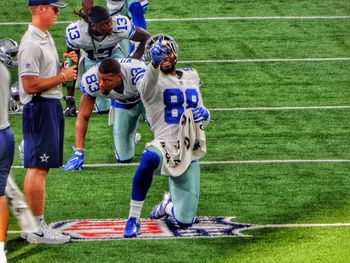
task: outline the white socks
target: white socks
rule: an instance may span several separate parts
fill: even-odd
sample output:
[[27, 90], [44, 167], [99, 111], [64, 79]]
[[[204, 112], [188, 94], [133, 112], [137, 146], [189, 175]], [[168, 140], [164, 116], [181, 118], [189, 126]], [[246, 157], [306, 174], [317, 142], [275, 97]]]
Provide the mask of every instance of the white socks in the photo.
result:
[[5, 252], [4, 247], [5, 243], [4, 242], [0, 242], [0, 262], [2, 263], [6, 263], [7, 261]]
[[42, 215], [38, 215], [40, 216], [35, 216], [35, 217], [36, 222], [39, 226], [40, 224], [44, 219], [44, 216]]
[[143, 207], [144, 201], [137, 201], [131, 200], [130, 205], [129, 218], [132, 217], [134, 217], [138, 219], [140, 218], [141, 212]]

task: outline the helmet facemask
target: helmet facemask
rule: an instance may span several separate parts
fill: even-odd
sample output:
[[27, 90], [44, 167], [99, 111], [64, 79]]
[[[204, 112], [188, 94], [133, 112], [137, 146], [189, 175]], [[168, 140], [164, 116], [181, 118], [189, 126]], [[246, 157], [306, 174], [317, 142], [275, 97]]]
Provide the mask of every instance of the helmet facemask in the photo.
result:
[[0, 41], [0, 61], [4, 63], [6, 65], [10, 67], [14, 67], [18, 66], [17, 55], [19, 46], [18, 48], [18, 46], [17, 42], [12, 39], [8, 38], [6, 38], [1, 40]]

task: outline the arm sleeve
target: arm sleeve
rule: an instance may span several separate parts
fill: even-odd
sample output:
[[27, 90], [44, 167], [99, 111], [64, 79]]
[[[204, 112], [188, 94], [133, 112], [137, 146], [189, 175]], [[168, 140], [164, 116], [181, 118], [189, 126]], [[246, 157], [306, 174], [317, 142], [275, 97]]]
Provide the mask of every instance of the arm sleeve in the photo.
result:
[[145, 104], [153, 97], [154, 97], [155, 92], [158, 85], [158, 81], [159, 75], [160, 70], [159, 67], [157, 69], [153, 67], [152, 63], [149, 63], [149, 64], [146, 69], [146, 71], [143, 78], [140, 82], [137, 83], [137, 88], [140, 94], [142, 99]]

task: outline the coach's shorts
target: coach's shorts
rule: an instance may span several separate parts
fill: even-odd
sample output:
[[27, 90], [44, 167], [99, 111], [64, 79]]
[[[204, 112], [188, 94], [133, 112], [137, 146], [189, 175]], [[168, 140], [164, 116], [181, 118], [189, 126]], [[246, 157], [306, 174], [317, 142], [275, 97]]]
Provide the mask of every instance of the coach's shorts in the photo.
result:
[[24, 150], [24, 168], [57, 168], [63, 165], [63, 151], [64, 129], [64, 117], [61, 105], [60, 100], [56, 99], [51, 99], [35, 96], [31, 102], [24, 105], [23, 112], [23, 128]]
[[15, 143], [14, 139], [13, 134], [10, 128], [9, 127], [4, 129], [0, 130], [0, 196], [3, 196], [5, 194], [5, 190], [7, 182], [8, 175], [10, 171], [14, 156], [14, 149]]

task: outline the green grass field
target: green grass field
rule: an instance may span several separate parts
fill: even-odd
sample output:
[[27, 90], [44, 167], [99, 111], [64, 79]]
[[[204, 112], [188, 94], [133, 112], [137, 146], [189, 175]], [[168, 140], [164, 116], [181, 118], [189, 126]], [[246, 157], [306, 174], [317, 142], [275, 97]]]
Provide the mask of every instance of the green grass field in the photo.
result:
[[[350, 108], [341, 106], [350, 106], [349, 76], [350, 56], [350, 2], [330, 0], [270, 1], [171, 1], [150, 0], [150, 6], [146, 16], [150, 33], [168, 33], [176, 39], [180, 47], [179, 67], [195, 67], [203, 80], [202, 93], [205, 105], [211, 109], [213, 122], [206, 129], [208, 152], [201, 167], [201, 193], [198, 216], [235, 216], [236, 222], [262, 225], [289, 224], [323, 224], [350, 223]], [[31, 245], [21, 240], [17, 232], [9, 234], [7, 244], [9, 262], [264, 262], [350, 262], [350, 226], [331, 227], [269, 228], [245, 231], [252, 237], [157, 240], [128, 240], [93, 242], [76, 242], [64, 245]], [[51, 170], [47, 182], [45, 221], [54, 222], [70, 219], [126, 218], [128, 214], [132, 177], [137, 166], [86, 168], [81, 172], [64, 172], [58, 169]], [[91, 118], [86, 141], [86, 164], [110, 164], [115, 162], [111, 127], [107, 127], [107, 115], [95, 115]], [[8, 36], [18, 41], [28, 26], [1, 24], [5, 22], [29, 22], [27, 6], [20, 0], [0, 3], [0, 39]], [[141, 216], [147, 218], [152, 207], [159, 202], [163, 193], [167, 188], [167, 179], [155, 177]], [[71, 156], [74, 139], [73, 130], [75, 119], [66, 119], [65, 138], [65, 162]], [[147, 126], [141, 119], [138, 126], [143, 139], [137, 147], [134, 162], [139, 162], [144, 145], [153, 138]], [[65, 51], [64, 29], [68, 24], [58, 24], [51, 30], [60, 54]], [[66, 0], [70, 5], [60, 16], [59, 21], [72, 21], [78, 18], [71, 13], [80, 8], [80, 1]], [[155, 19], [209, 18], [207, 17], [250, 17], [244, 20], [160, 21]], [[21, 115], [11, 115], [10, 120], [18, 144], [21, 139]], [[25, 170], [16, 167], [13, 171], [17, 183], [22, 187]], [[9, 227], [11, 231], [20, 231], [16, 221], [12, 219]], [[21, 162], [16, 151], [14, 166], [20, 166]], [[285, 61], [268, 62], [267, 59], [280, 59]], [[12, 70], [13, 81], [17, 76], [16, 70]], [[314, 58], [331, 60], [307, 61]], [[258, 108], [275, 108], [270, 110], [258, 110]], [[299, 162], [281, 162], [288, 160], [299, 160]], [[256, 62], [238, 62], [250, 59]], [[236, 161], [251, 161], [243, 164]], [[270, 160], [281, 160], [277, 164]], [[103, 0], [95, 1], [104, 5]], [[289, 109], [284, 107], [302, 107]]]

